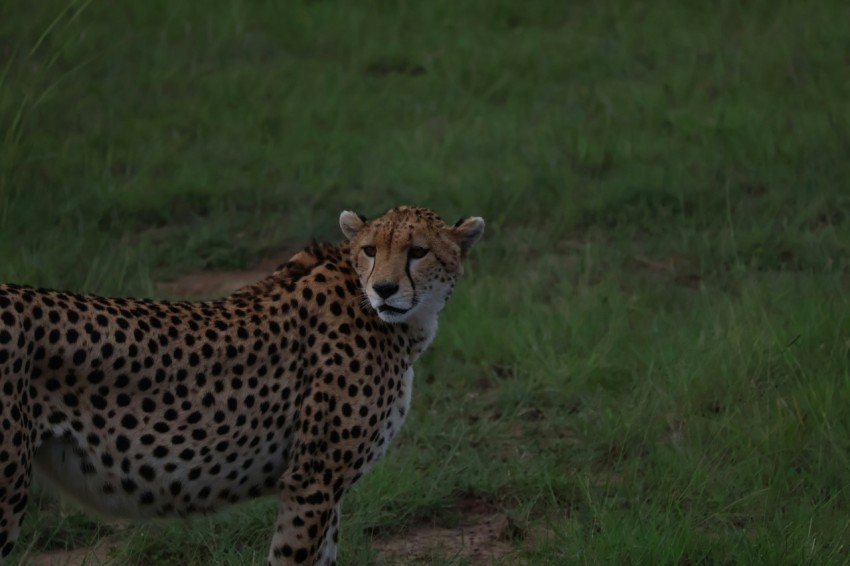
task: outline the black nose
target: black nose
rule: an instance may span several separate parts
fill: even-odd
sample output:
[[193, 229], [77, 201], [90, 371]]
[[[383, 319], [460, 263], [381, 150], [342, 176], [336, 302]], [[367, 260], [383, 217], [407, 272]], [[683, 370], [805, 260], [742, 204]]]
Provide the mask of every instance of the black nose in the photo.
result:
[[387, 299], [398, 291], [399, 286], [395, 283], [381, 282], [373, 285], [373, 290], [383, 299]]

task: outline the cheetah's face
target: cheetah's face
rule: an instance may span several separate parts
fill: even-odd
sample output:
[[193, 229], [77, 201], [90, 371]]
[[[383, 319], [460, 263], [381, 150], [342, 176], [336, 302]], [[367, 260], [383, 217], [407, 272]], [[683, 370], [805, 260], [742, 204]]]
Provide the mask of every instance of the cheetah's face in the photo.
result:
[[349, 211], [344, 211], [340, 217], [341, 229], [350, 242], [351, 260], [358, 274], [366, 299], [382, 320], [393, 323], [403, 322], [418, 314], [435, 314], [442, 309], [463, 269], [463, 260], [471, 247], [483, 233], [484, 221], [478, 217], [463, 219], [453, 226], [446, 225], [436, 214], [424, 208], [398, 207], [378, 218], [370, 220]]

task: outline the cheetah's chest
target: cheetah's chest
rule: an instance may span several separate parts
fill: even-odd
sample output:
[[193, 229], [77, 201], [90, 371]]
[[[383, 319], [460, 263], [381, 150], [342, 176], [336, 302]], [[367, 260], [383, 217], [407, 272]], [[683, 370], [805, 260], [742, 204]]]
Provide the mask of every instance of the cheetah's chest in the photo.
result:
[[405, 371], [398, 393], [398, 397], [393, 401], [389, 414], [381, 432], [380, 439], [376, 448], [372, 462], [363, 472], [364, 473], [382, 456], [403, 425], [410, 408], [412, 395], [414, 371], [412, 367]]

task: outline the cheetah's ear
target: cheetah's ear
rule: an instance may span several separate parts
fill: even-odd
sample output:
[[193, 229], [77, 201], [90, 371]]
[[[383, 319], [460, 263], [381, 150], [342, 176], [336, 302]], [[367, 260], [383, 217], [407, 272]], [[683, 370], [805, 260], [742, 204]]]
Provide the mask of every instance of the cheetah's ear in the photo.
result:
[[351, 240], [362, 228], [367, 220], [364, 216], [358, 214], [352, 211], [344, 211], [340, 214], [339, 221], [340, 227], [343, 233], [348, 240]]
[[475, 242], [480, 238], [484, 231], [485, 223], [482, 217], [470, 217], [459, 220], [451, 229], [452, 232], [461, 249], [462, 253], [466, 255]]

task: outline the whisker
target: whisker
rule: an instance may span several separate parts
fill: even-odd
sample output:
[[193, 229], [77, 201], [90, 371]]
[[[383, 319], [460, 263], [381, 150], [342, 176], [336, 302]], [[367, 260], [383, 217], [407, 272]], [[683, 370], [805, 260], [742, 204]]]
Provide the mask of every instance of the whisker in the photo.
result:
[[362, 291], [361, 293], [360, 304], [363, 308], [371, 307], [371, 303], [366, 292]]

